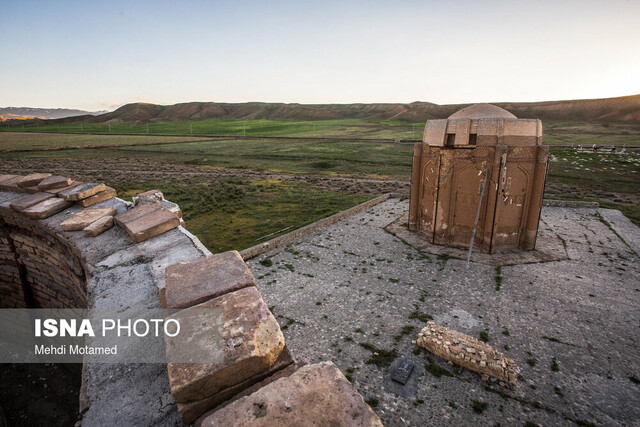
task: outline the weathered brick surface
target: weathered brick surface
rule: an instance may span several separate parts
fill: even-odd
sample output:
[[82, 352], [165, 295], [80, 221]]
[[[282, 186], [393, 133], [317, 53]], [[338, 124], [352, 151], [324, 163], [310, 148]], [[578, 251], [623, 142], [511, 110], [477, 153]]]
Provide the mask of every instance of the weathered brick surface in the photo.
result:
[[426, 327], [418, 334], [417, 344], [438, 356], [474, 371], [490, 375], [502, 381], [517, 384], [517, 366], [513, 360], [509, 359], [489, 345], [470, 336], [436, 325], [432, 322], [428, 322]]
[[229, 251], [192, 261], [171, 265], [166, 270], [166, 285], [160, 297], [164, 308], [186, 308], [233, 291], [249, 286], [255, 286], [255, 280], [248, 268], [237, 251]]
[[[224, 311], [224, 328], [222, 332], [224, 341], [222, 361], [218, 363], [202, 364], [168, 363], [169, 379], [172, 393], [176, 401], [182, 403], [203, 399], [235, 385], [253, 376], [270, 369], [284, 348], [284, 338], [276, 320], [270, 312], [255, 287], [248, 287], [219, 297], [188, 309], [220, 309]], [[210, 344], [211, 331], [204, 328], [197, 336], [192, 338], [190, 343], [206, 349]], [[174, 340], [167, 338], [167, 351], [169, 355], [174, 347]]]
[[112, 217], [116, 212], [116, 208], [112, 207], [107, 208], [93, 209], [87, 209], [79, 212], [61, 222], [61, 228], [66, 231], [78, 231], [87, 227], [96, 221], [107, 216]]
[[[199, 324], [195, 334], [190, 336], [191, 343], [206, 351], [218, 351], [212, 347], [211, 336], [214, 331], [222, 336], [221, 358], [209, 363], [169, 363], [167, 367], [171, 392], [177, 403], [177, 412], [165, 405], [159, 410], [163, 413], [173, 410], [174, 425], [179, 414], [184, 422], [191, 423], [207, 411], [216, 408], [215, 412], [206, 414], [199, 422], [209, 423], [215, 414], [228, 406], [252, 397], [273, 385], [293, 377], [306, 362], [296, 363], [286, 346], [279, 326], [256, 289], [254, 279], [238, 252], [234, 251], [212, 255], [202, 248], [196, 255], [209, 254], [192, 262], [178, 263], [160, 271], [151, 282], [160, 287], [166, 281], [168, 292], [163, 297], [163, 305], [182, 308], [178, 315], [197, 309], [211, 309], [222, 316], [223, 322], [211, 326], [215, 331]], [[102, 184], [79, 184], [59, 176], [39, 181], [42, 192], [34, 196], [23, 197], [5, 192], [6, 201], [0, 205], [0, 307], [25, 307], [29, 304], [44, 308], [74, 308], [90, 306], [84, 255], [79, 254], [90, 239], [64, 232], [84, 229], [84, 236], [97, 236], [117, 221], [137, 243], [180, 225], [181, 211], [177, 205], [163, 199], [160, 192], [153, 191], [139, 199], [138, 206], [114, 218], [116, 208], [78, 210], [77, 205], [71, 208], [76, 214], [61, 223], [54, 218], [46, 218], [72, 205], [73, 200], [79, 205], [89, 206], [114, 197], [116, 192]], [[334, 366], [335, 374], [331, 381], [322, 381], [327, 373], [312, 378], [314, 388], [310, 392], [294, 386], [299, 393], [292, 401], [310, 407], [314, 401], [333, 404], [339, 401], [344, 406], [330, 420], [346, 420], [349, 415], [355, 426], [365, 419], [371, 419], [370, 425], [378, 425], [379, 421], [357, 394], [344, 388], [348, 383]], [[0, 184], [17, 192], [37, 191], [38, 186], [17, 187], [16, 183], [31, 184], [43, 176], [30, 176], [27, 181], [22, 176], [0, 175]], [[152, 269], [163, 269], [169, 263], [191, 258], [167, 246], [168, 255], [159, 263], [153, 262]], [[303, 424], [317, 416], [313, 411], [303, 417], [299, 411], [284, 416], [282, 425]], [[90, 408], [91, 399], [88, 387], [82, 394], [82, 413], [103, 420]], [[92, 274], [106, 267], [109, 275], [118, 268], [106, 262], [103, 267], [92, 266]], [[146, 253], [158, 245], [152, 243], [133, 247]], [[167, 355], [176, 349], [173, 340], [167, 339]], [[331, 393], [331, 398], [319, 399], [320, 393]], [[9, 208], [9, 200], [13, 207], [25, 210], [16, 211]], [[110, 376], [113, 381], [121, 380]]]
[[382, 426], [379, 419], [332, 362], [325, 362], [303, 367], [291, 375], [268, 384], [254, 393], [237, 400], [198, 421], [197, 425], [202, 427], [217, 426], [277, 426], [281, 427], [309, 425], [324, 426]]

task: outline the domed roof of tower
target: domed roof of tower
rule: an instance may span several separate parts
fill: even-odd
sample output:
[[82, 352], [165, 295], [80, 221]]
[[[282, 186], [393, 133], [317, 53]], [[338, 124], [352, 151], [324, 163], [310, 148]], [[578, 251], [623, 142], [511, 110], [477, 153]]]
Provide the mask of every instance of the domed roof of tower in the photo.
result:
[[494, 119], [498, 118], [503, 119], [518, 119], [515, 115], [504, 109], [488, 103], [480, 103], [471, 105], [460, 110], [449, 116], [449, 119]]

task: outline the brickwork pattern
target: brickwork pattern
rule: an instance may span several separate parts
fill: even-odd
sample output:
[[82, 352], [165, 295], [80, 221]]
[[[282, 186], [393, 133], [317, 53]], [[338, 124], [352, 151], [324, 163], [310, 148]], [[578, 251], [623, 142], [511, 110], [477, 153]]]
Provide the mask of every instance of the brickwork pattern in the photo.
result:
[[517, 366], [513, 360], [507, 358], [491, 346], [468, 335], [437, 325], [433, 322], [428, 322], [426, 327], [418, 334], [417, 345], [429, 351], [438, 356], [474, 371], [492, 376], [501, 381], [513, 384], [517, 384]]
[[[152, 276], [158, 306], [177, 306], [184, 313], [194, 307], [225, 307], [223, 362], [207, 364], [168, 364], [168, 388], [177, 402], [171, 414], [171, 405], [162, 404], [159, 411], [148, 410], [144, 419], [139, 412], [158, 402], [151, 400], [133, 413], [118, 407], [117, 399], [101, 399], [99, 394], [115, 387], [117, 397], [131, 392], [130, 388], [140, 387], [132, 394], [138, 398], [148, 392], [142, 382], [111, 375], [100, 377], [105, 372], [122, 372], [121, 368], [84, 366], [79, 410], [85, 417], [86, 425], [112, 424], [161, 424], [179, 415], [185, 424], [217, 425], [221, 414], [225, 424], [232, 421], [236, 425], [253, 425], [255, 420], [243, 414], [231, 421], [228, 414], [240, 413], [236, 402], [258, 399], [266, 414], [279, 420], [285, 425], [381, 425], [379, 418], [332, 363], [310, 365], [295, 361], [285, 344], [280, 327], [256, 288], [254, 279], [238, 252], [211, 255], [193, 236], [181, 227], [184, 223], [179, 206], [165, 200], [161, 192], [154, 190], [139, 195], [134, 206], [120, 200], [111, 203], [116, 192], [100, 183], [79, 183], [67, 178], [42, 173], [25, 176], [0, 175], [0, 190], [16, 193], [0, 206], [0, 307], [91, 308], [103, 307], [105, 303], [91, 294], [89, 286], [95, 291], [102, 286], [126, 292], [140, 284], [130, 273], [140, 271]], [[116, 292], [109, 295], [112, 300], [107, 306], [120, 307], [144, 300], [147, 296], [121, 295]], [[100, 241], [114, 243], [112, 248], [99, 243], [92, 245], [115, 222], [122, 231], [108, 231], [113, 236]], [[55, 196], [34, 204], [32, 195], [43, 189]], [[319, 395], [323, 398], [323, 410], [312, 412]], [[210, 335], [204, 330], [199, 332], [201, 342], [207, 346]], [[178, 239], [162, 236], [179, 227]], [[106, 268], [105, 279], [91, 276], [90, 272], [101, 274]], [[93, 402], [98, 402], [101, 408], [91, 413]], [[132, 283], [123, 289], [119, 281]], [[148, 289], [141, 288], [137, 293], [148, 294]], [[155, 256], [142, 255], [155, 249]], [[286, 398], [279, 392], [273, 390], [287, 390]], [[138, 366], [134, 372], [143, 372], [145, 368]], [[300, 378], [305, 378], [303, 388], [299, 386]], [[225, 412], [219, 411], [226, 406], [231, 408]]]

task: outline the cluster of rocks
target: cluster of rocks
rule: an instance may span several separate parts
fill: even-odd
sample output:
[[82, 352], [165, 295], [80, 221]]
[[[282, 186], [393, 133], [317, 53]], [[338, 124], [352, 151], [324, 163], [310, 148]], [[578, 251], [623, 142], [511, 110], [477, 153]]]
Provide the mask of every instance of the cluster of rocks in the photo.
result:
[[[170, 317], [181, 318], [206, 310], [221, 314], [221, 321], [201, 324], [189, 337], [190, 351], [212, 355], [208, 362], [186, 363], [180, 359], [173, 361], [172, 356], [183, 350], [178, 337], [166, 337], [167, 369], [170, 391], [177, 404], [177, 410], [183, 422], [199, 425], [305, 425], [312, 424], [370, 426], [382, 425], [379, 419], [336, 366], [329, 362], [310, 365], [305, 362], [296, 362], [286, 345], [281, 329], [257, 289], [255, 280], [239, 253], [235, 251], [212, 255], [205, 250], [204, 255], [181, 262], [167, 262], [163, 272], [164, 280], [157, 281], [159, 303], [163, 308], [174, 309]], [[39, 292], [45, 293], [51, 286], [50, 304], [38, 295], [35, 306], [84, 307], [91, 305], [87, 297], [87, 275], [84, 268], [82, 249], [86, 243], [100, 239], [77, 240], [99, 234], [116, 222], [137, 244], [178, 227], [184, 223], [178, 206], [164, 199], [161, 192], [154, 190], [137, 195], [133, 204], [114, 199], [116, 207], [110, 206], [111, 201], [91, 209], [77, 209], [94, 205], [89, 199], [105, 201], [115, 197], [115, 192], [102, 184], [82, 184], [63, 177], [53, 177], [49, 174], [33, 174], [26, 176], [0, 175], [0, 189], [15, 192], [29, 192], [23, 198], [18, 195], [10, 197], [10, 209], [2, 208], [0, 255], [8, 257], [1, 267], [15, 267], [15, 277], [0, 290]], [[74, 234], [72, 239], [50, 236], [47, 228], [53, 225], [70, 234], [83, 230], [83, 237]], [[13, 295], [17, 307], [33, 306], [24, 295]], [[54, 283], [38, 273], [48, 268], [59, 276]], [[74, 213], [61, 221], [54, 215], [68, 209], [66, 214]], [[37, 278], [36, 287], [24, 284], [25, 278]], [[25, 264], [28, 259], [43, 265], [37, 269]], [[73, 292], [68, 301], [61, 301], [63, 292]], [[86, 392], [81, 392], [81, 401], [87, 401]], [[114, 256], [118, 256], [119, 247], [113, 247]], [[80, 410], [84, 413], [88, 411], [87, 403]], [[37, 245], [30, 247], [30, 240], [36, 241]], [[19, 273], [27, 265], [27, 274]], [[69, 277], [73, 277], [73, 286], [69, 286]]]
[[504, 383], [510, 383], [514, 385], [517, 383], [517, 365], [513, 360], [509, 359], [489, 345], [468, 335], [437, 325], [433, 322], [428, 322], [418, 335], [417, 345], [429, 351], [438, 356], [469, 369], [483, 374], [492, 376]]

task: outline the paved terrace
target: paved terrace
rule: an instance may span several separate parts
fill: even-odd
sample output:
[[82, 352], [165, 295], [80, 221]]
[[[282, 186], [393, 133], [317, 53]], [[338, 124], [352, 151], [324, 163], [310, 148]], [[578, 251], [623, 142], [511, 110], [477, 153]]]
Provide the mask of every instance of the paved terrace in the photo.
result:
[[[635, 424], [640, 418], [640, 353], [637, 348], [640, 337], [640, 270], [640, 230], [618, 212], [604, 209], [544, 207], [540, 228], [563, 243], [569, 259], [498, 267], [474, 262], [467, 271], [464, 260], [416, 250], [384, 228], [408, 212], [408, 200], [391, 199], [284, 246], [258, 256], [248, 262], [264, 298], [280, 323], [289, 348], [300, 358], [313, 363], [329, 359], [350, 377], [356, 389], [365, 397], [387, 426], [410, 425], [522, 425], [527, 422], [545, 425], [572, 425], [576, 422], [613, 425]], [[431, 317], [437, 323], [478, 338], [483, 331], [489, 343], [517, 362], [522, 373], [517, 386], [510, 390], [469, 371], [460, 370], [418, 348], [412, 341]], [[387, 364], [396, 356], [416, 364], [406, 386], [390, 382]]]

